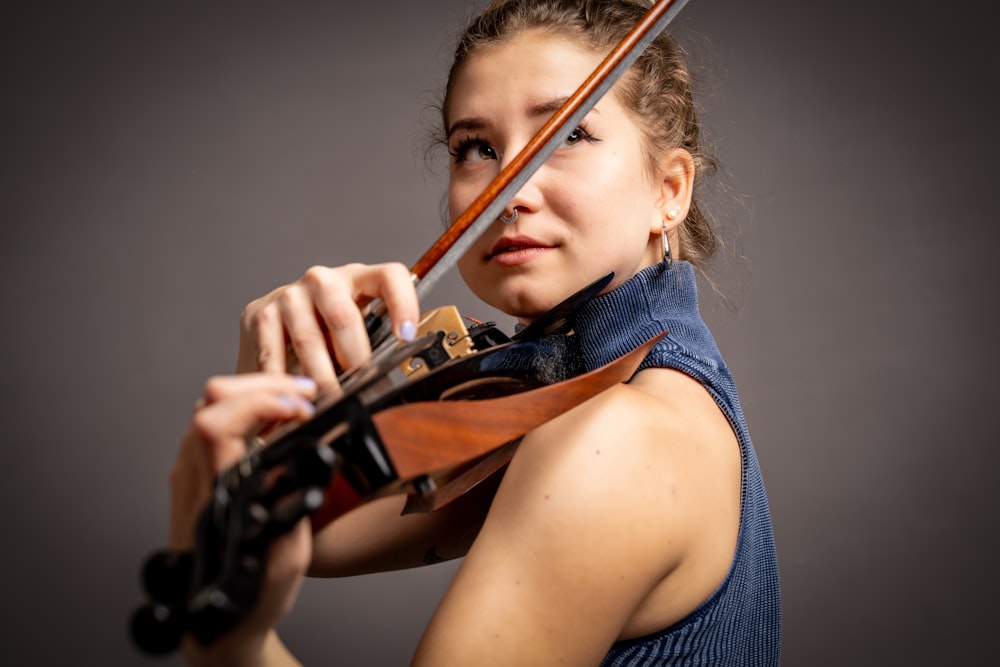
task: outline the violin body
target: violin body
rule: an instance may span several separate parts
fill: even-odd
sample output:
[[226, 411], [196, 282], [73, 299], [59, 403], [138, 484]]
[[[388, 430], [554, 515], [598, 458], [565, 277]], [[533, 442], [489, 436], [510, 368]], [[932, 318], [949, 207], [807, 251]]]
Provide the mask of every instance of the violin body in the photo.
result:
[[[375, 353], [369, 363], [341, 378], [341, 394], [321, 398], [311, 420], [281, 426], [266, 441], [257, 437], [244, 458], [216, 478], [214, 497], [198, 521], [194, 550], [187, 554], [155, 554], [144, 569], [145, 587], [153, 601], [132, 616], [132, 637], [149, 654], [175, 651], [184, 632], [207, 644], [233, 627], [253, 605], [261, 589], [269, 542], [310, 515], [315, 531], [360, 504], [385, 494], [406, 493], [409, 497], [405, 511], [432, 511], [457, 498], [508, 462], [521, 435], [619, 382], [628, 380], [660, 336], [602, 368], [584, 374], [574, 348], [572, 312], [581, 303], [601, 292], [611, 280], [609, 275], [561, 304], [510, 340], [489, 328], [475, 333], [485, 345], [456, 360], [441, 354], [449, 332], [432, 331], [413, 342], [392, 346], [383, 302], [372, 303], [365, 322]], [[418, 296], [431, 287], [501, 213], [504, 206], [683, 6], [687, 0], [660, 0], [472, 203], [411, 269]], [[416, 359], [433, 367], [409, 382], [392, 381]]]
[[[451, 502], [507, 464], [524, 434], [615, 384], [628, 380], [662, 334], [606, 366], [584, 374], [576, 349], [571, 313], [610, 283], [610, 274], [565, 301], [510, 340], [490, 325], [479, 325], [466, 332], [472, 352], [450, 359], [442, 341], [458, 342], [466, 336], [434, 329], [411, 342], [399, 344], [343, 378], [341, 394], [319, 398], [313, 418], [280, 426], [265, 440], [256, 438], [244, 458], [216, 478], [214, 495], [198, 521], [193, 552], [185, 554], [155, 553], [144, 567], [144, 583], [152, 602], [132, 616], [132, 637], [148, 654], [173, 652], [186, 631], [206, 645], [233, 627], [252, 607], [260, 591], [270, 542], [310, 515], [314, 532], [367, 501], [390, 494], [407, 494], [406, 512], [433, 511]], [[413, 368], [415, 358], [427, 370], [408, 378], [398, 368]]]

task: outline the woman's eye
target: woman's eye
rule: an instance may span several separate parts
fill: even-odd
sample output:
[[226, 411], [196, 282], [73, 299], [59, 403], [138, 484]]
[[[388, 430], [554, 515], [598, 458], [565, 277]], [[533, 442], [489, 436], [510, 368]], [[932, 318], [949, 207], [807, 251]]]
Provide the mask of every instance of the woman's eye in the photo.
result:
[[498, 156], [496, 150], [485, 141], [477, 140], [469, 140], [462, 142], [454, 148], [451, 152], [455, 162], [481, 162], [491, 160], [497, 160]]
[[479, 145], [471, 147], [467, 154], [472, 160], [494, 160], [498, 158], [496, 152], [490, 145], [483, 143], [477, 144]]
[[567, 137], [565, 141], [566, 145], [573, 145], [583, 140], [590, 141], [594, 140], [594, 137], [581, 127], [576, 127]]

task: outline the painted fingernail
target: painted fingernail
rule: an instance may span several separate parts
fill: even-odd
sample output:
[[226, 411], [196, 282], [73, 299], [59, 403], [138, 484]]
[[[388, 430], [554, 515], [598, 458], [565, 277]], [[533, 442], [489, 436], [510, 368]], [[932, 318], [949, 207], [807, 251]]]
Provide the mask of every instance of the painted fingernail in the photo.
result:
[[315, 406], [309, 401], [297, 396], [285, 396], [283, 395], [278, 397], [278, 400], [289, 408], [297, 411], [304, 410], [306, 414], [311, 416], [315, 411]]
[[414, 340], [416, 333], [416, 329], [413, 321], [407, 320], [402, 323], [400, 327], [400, 335], [401, 339], [408, 342]]
[[315, 380], [306, 376], [293, 376], [294, 381], [303, 391], [310, 392], [315, 392], [317, 388], [317, 384]]

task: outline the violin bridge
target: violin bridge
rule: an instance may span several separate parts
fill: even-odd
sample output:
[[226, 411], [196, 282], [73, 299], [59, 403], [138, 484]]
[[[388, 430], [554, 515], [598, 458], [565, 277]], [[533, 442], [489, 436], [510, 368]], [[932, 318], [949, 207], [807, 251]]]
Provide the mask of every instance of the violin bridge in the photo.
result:
[[439, 341], [429, 350], [419, 356], [411, 357], [399, 365], [400, 370], [408, 377], [414, 379], [419, 377], [435, 367], [446, 361], [471, 354], [474, 350], [472, 339], [462, 317], [455, 306], [442, 306], [423, 315], [417, 327], [417, 336], [440, 333]]

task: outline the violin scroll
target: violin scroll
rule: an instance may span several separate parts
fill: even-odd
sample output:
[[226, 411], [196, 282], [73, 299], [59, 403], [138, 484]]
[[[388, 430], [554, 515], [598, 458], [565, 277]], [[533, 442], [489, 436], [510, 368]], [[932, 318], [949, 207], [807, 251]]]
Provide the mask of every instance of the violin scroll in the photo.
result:
[[[322, 507], [328, 486], [338, 465], [337, 456], [327, 444], [300, 439], [292, 456], [279, 468], [255, 469], [252, 455], [218, 477], [214, 503], [202, 515], [198, 529], [198, 541], [195, 552], [176, 553], [164, 550], [154, 553], [143, 566], [142, 581], [151, 603], [137, 610], [131, 620], [131, 634], [138, 647], [149, 654], [165, 654], [177, 650], [184, 632], [191, 632], [200, 642], [207, 644], [230, 629], [249, 611], [259, 594], [269, 544], [278, 536], [288, 532], [302, 519]], [[214, 582], [206, 587], [199, 584], [205, 581]]]

